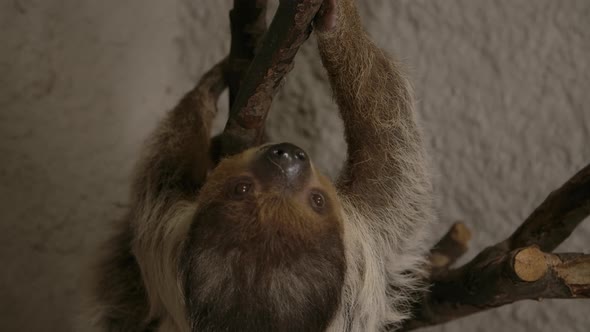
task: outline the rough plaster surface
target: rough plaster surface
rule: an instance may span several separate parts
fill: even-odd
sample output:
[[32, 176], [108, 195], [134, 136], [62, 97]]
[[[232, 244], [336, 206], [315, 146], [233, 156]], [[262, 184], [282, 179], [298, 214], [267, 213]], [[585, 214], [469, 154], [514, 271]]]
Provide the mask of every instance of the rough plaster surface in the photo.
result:
[[[110, 222], [123, 213], [127, 199], [129, 176], [140, 143], [158, 120], [208, 67], [227, 53], [229, 37], [227, 14], [231, 1], [85, 0], [0, 0], [0, 247], [0, 331], [87, 331], [83, 323], [75, 327], [83, 274], [95, 246], [107, 236]], [[590, 160], [590, 0], [443, 0], [370, 0], [360, 4], [366, 27], [377, 43], [406, 62], [415, 85], [427, 143], [432, 153], [440, 223], [433, 232], [440, 235], [451, 222], [461, 218], [475, 230], [470, 254], [505, 237], [552, 190]], [[335, 175], [344, 156], [341, 124], [332, 102], [312, 39], [297, 56], [297, 64], [275, 105], [269, 122], [271, 138], [302, 144], [328, 174]], [[589, 301], [548, 301], [520, 303], [458, 321], [430, 331], [586, 331], [590, 328]], [[584, 224], [560, 250], [589, 250], [590, 223]]]

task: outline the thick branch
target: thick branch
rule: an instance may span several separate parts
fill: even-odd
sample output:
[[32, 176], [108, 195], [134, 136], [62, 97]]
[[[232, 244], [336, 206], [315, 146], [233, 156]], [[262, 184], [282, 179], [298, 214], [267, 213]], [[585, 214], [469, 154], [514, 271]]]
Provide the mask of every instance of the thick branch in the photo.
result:
[[410, 330], [431, 325], [439, 324], [475, 313], [526, 299], [539, 300], [545, 298], [590, 298], [590, 255], [574, 254], [565, 254], [559, 255], [542, 253], [536, 245], [522, 249], [517, 249], [507, 254], [499, 253], [497, 248], [491, 247], [481, 253], [469, 263], [440, 277], [435, 282], [426, 296], [419, 311], [415, 312], [415, 317], [404, 325], [404, 330]]
[[468, 263], [458, 269], [448, 270], [453, 261], [465, 251], [465, 240], [459, 235], [456, 223], [431, 251], [431, 259], [430, 290], [414, 308], [414, 318], [404, 323], [403, 329], [409, 330], [421, 327], [439, 324], [475, 313], [525, 299], [590, 297], [590, 256], [581, 254], [566, 254], [556, 255], [542, 252], [551, 251], [568, 237], [579, 223], [590, 214], [590, 165], [584, 168], [558, 189], [552, 192], [547, 198], [508, 239], [484, 250]]
[[588, 165], [572, 177], [572, 178], [559, 188], [551, 193], [544, 201], [507, 240], [505, 244], [509, 250], [534, 244], [538, 245], [542, 250], [550, 252], [570, 236], [573, 231], [590, 213], [590, 165]]
[[265, 121], [273, 98], [285, 76], [293, 68], [293, 60], [300, 46], [308, 37], [311, 31], [311, 22], [323, 0], [282, 0], [269, 28], [263, 39], [259, 50], [251, 64], [241, 85], [230, 111], [230, 116], [224, 131], [218, 142], [221, 156], [234, 154], [261, 143], [263, 137]]
[[[250, 66], [261, 43], [262, 38], [266, 32], [266, 18], [267, 0], [234, 0], [233, 9], [229, 12], [231, 33], [231, 40], [230, 53], [228, 57], [228, 62], [224, 69], [224, 77], [225, 81], [229, 87], [229, 104], [231, 109], [234, 104], [236, 98], [247, 71]], [[216, 165], [224, 155], [229, 155], [238, 152], [242, 149], [242, 144], [231, 140], [232, 135], [222, 133], [213, 138], [210, 145], [210, 157], [213, 165]]]
[[229, 99], [231, 108], [239, 90], [240, 84], [245, 75], [250, 64], [254, 58], [256, 50], [262, 38], [266, 31], [266, 18], [267, 0], [234, 0], [233, 8], [230, 12], [231, 44], [229, 58], [229, 65], [226, 70], [225, 77], [229, 87]]

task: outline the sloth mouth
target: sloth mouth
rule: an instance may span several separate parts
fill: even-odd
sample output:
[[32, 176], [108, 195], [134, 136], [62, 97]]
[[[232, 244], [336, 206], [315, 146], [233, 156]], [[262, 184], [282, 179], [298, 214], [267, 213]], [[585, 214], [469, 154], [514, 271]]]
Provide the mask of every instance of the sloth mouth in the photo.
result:
[[286, 175], [287, 173], [280, 164], [273, 160], [272, 158], [268, 157], [267, 156], [268, 161], [273, 164], [277, 166], [280, 170], [283, 175]]

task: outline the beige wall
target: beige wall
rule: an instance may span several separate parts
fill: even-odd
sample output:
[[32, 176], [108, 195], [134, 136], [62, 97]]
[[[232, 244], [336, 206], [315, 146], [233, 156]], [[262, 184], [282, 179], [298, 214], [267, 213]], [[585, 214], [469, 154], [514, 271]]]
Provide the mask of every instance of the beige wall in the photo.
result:
[[[138, 145], [160, 117], [203, 71], [228, 52], [227, 12], [231, 1], [83, 0], [0, 0], [0, 262], [0, 331], [72, 331], [76, 316], [82, 271], [95, 245], [105, 238], [109, 223], [124, 212], [130, 168], [137, 156]], [[427, 142], [432, 154], [441, 223], [434, 232], [439, 234], [458, 218], [465, 221], [476, 232], [470, 254], [507, 236], [548, 193], [590, 160], [590, 1], [586, 0], [372, 0], [361, 3], [365, 25], [378, 44], [402, 58], [408, 65], [416, 89]], [[304, 146], [327, 172], [335, 175], [343, 157], [342, 131], [312, 40], [300, 51], [295, 69], [277, 101], [269, 123], [271, 136], [277, 140], [290, 140]], [[448, 331], [587, 331], [589, 326], [589, 301], [546, 301], [522, 303], [462, 320], [433, 330]], [[590, 224], [586, 222], [560, 250], [589, 250]]]

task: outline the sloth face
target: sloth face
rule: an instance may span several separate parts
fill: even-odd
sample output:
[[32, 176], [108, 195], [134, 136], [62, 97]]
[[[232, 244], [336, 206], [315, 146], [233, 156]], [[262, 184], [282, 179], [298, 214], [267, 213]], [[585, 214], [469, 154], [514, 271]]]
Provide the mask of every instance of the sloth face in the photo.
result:
[[202, 329], [229, 330], [290, 330], [305, 326], [316, 326], [320, 330], [326, 327], [338, 306], [345, 272], [344, 246], [342, 239], [342, 213], [333, 184], [326, 178], [317, 172], [306, 153], [295, 145], [284, 143], [254, 148], [221, 162], [210, 175], [199, 193], [198, 206], [187, 240], [183, 258], [191, 273], [185, 273], [185, 294], [192, 322]]
[[334, 186], [329, 180], [315, 170], [310, 159], [303, 150], [290, 143], [280, 143], [282, 144], [268, 145], [251, 149], [231, 158], [222, 160], [218, 167], [209, 175], [205, 184], [201, 190], [200, 204], [208, 204], [215, 199], [226, 203], [243, 201], [247, 203], [271, 200], [288, 200], [304, 213], [312, 212], [319, 215], [327, 216], [331, 214], [337, 217], [339, 205], [337, 201]]

